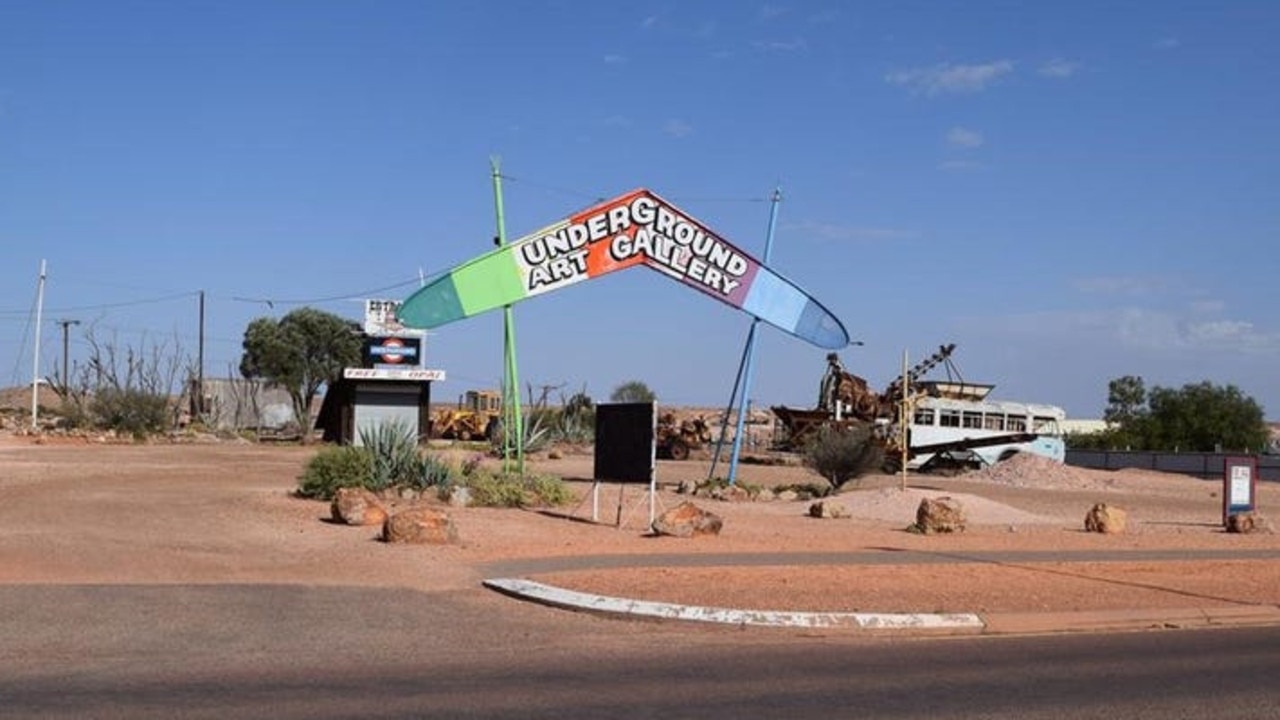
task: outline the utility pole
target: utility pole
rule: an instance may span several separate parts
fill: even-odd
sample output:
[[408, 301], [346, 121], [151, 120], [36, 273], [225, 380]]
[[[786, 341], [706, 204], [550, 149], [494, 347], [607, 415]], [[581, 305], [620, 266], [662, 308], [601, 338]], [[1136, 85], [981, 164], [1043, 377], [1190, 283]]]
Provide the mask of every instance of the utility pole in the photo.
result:
[[69, 326], [81, 324], [79, 320], [62, 319], [57, 321], [62, 329], [62, 345], [63, 349], [62, 358], [62, 394], [65, 399], [69, 386], [69, 354], [68, 350], [69, 344]]
[[40, 380], [39, 359], [41, 329], [43, 310], [43, 301], [47, 272], [46, 260], [41, 259], [37, 296], [37, 306], [35, 328], [35, 339], [33, 351], [32, 393], [31, 404], [31, 426], [33, 430], [38, 429], [38, 393]]
[[199, 321], [198, 350], [196, 387], [194, 388], [195, 410], [197, 417], [202, 417], [204, 413], [203, 375], [204, 365], [205, 323], [205, 291], [199, 290]]

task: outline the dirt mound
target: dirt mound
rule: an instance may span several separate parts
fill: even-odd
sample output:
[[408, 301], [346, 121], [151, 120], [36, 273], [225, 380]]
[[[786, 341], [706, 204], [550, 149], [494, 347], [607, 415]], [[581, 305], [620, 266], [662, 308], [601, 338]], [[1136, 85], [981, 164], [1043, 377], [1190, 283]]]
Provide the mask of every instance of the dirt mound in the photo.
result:
[[1024, 525], [1057, 523], [1058, 519], [1038, 515], [974, 495], [956, 492], [943, 492], [912, 488], [881, 488], [841, 493], [835, 499], [848, 507], [851, 517], [900, 523], [904, 528], [915, 520], [917, 510], [922, 500], [947, 496], [959, 500], [970, 523], [985, 525]]
[[1070, 466], [1030, 452], [1020, 452], [1010, 458], [978, 471], [964, 474], [961, 478], [968, 481], [991, 482], [1020, 488], [1100, 490], [1110, 489], [1114, 483], [1114, 478], [1110, 473]]
[[[21, 411], [29, 412], [31, 407], [31, 385], [0, 388], [0, 410]], [[42, 383], [38, 386], [38, 403], [41, 408], [57, 408], [61, 406], [61, 400], [53, 389], [48, 384]]]

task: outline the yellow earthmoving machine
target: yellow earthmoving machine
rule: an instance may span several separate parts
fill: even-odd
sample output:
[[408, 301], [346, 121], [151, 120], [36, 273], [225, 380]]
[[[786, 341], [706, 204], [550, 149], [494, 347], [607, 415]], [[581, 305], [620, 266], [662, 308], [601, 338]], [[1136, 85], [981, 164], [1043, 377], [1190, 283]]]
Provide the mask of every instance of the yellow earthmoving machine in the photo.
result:
[[502, 412], [502, 396], [500, 392], [491, 390], [472, 390], [466, 392], [459, 400], [457, 408], [448, 408], [437, 411], [432, 417], [432, 436], [439, 438], [465, 441], [483, 439], [491, 439], [500, 423]]

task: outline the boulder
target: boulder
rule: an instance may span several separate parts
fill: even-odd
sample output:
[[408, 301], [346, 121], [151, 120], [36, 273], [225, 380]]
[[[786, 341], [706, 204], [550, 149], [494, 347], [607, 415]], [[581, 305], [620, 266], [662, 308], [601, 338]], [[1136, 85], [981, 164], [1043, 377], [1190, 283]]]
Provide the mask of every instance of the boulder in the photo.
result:
[[685, 538], [704, 535], [718, 535], [724, 522], [720, 516], [702, 509], [687, 501], [663, 513], [653, 522], [652, 529], [656, 534]]
[[923, 499], [917, 509], [916, 522], [912, 529], [924, 534], [950, 533], [963, 532], [966, 526], [966, 517], [961, 503], [957, 500], [948, 496]]
[[1270, 524], [1261, 515], [1254, 512], [1245, 512], [1241, 513], [1234, 513], [1228, 516], [1225, 530], [1229, 533], [1249, 534], [1256, 533], [1268, 533], [1272, 532]]
[[457, 542], [458, 536], [456, 528], [449, 514], [443, 511], [427, 507], [416, 507], [401, 511], [387, 518], [383, 526], [382, 540], [389, 543], [422, 544], [449, 544]]
[[710, 497], [715, 500], [731, 502], [744, 502], [751, 501], [752, 497], [749, 491], [738, 485], [730, 485], [723, 487], [717, 487], [711, 491]]
[[1127, 521], [1127, 513], [1123, 509], [1102, 503], [1096, 503], [1088, 512], [1084, 520], [1085, 531], [1109, 534], [1121, 534], [1125, 532]]
[[472, 503], [472, 499], [471, 488], [464, 486], [454, 486], [449, 490], [448, 501], [449, 505], [455, 507], [469, 507]]
[[387, 519], [387, 512], [378, 497], [372, 492], [363, 488], [352, 487], [338, 489], [331, 504], [331, 514], [334, 521], [357, 526], [382, 524]]
[[774, 495], [775, 499], [781, 501], [788, 501], [788, 502], [797, 500], [800, 496], [793, 490], [788, 489], [780, 491], [776, 491]]
[[809, 507], [808, 512], [811, 517], [823, 519], [828, 519], [847, 518], [851, 516], [847, 507], [841, 503], [827, 500], [812, 503]]

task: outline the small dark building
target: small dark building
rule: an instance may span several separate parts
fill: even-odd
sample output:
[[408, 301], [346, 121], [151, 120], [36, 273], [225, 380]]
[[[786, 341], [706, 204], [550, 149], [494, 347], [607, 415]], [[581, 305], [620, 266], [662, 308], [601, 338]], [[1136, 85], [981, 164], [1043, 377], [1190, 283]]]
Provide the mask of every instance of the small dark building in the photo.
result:
[[396, 423], [407, 427], [422, 441], [430, 435], [430, 392], [432, 382], [445, 380], [444, 370], [425, 368], [423, 364], [424, 332], [405, 329], [396, 319], [397, 302], [388, 300], [367, 300], [366, 305], [361, 367], [344, 369], [343, 376], [327, 388], [315, 428], [322, 430], [325, 441], [360, 445], [362, 433], [367, 433], [386, 423]]

